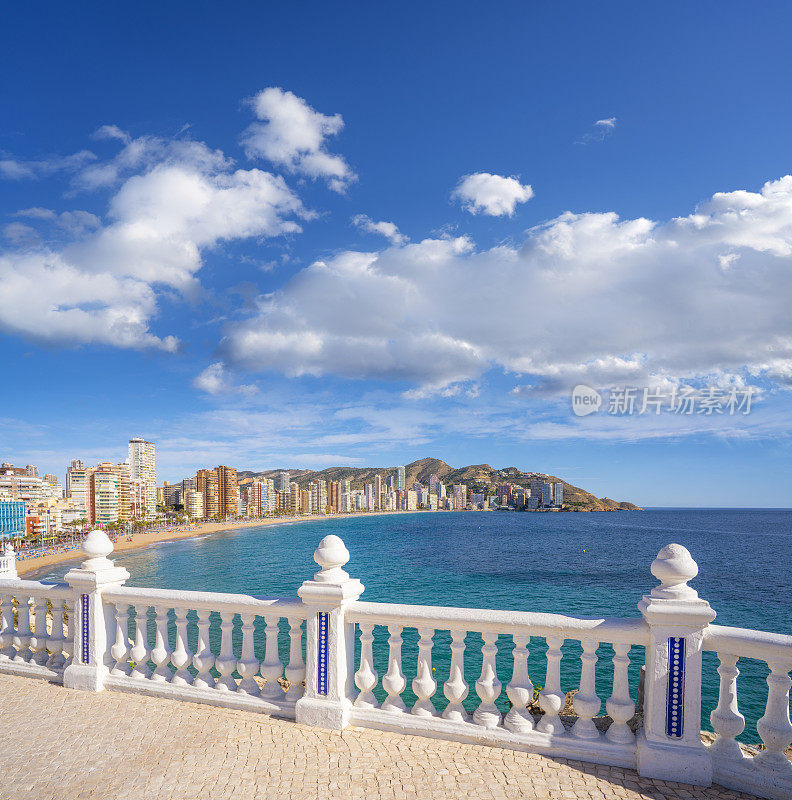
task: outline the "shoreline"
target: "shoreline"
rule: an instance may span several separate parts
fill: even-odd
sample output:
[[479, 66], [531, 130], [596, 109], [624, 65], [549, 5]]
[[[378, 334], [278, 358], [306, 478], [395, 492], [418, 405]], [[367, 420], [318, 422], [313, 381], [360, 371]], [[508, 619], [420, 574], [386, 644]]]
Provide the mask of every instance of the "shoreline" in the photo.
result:
[[[387, 511], [325, 515], [314, 515], [279, 517], [269, 517], [247, 521], [217, 522], [203, 522], [194, 527], [188, 527], [181, 530], [158, 530], [146, 533], [135, 534], [130, 542], [125, 536], [115, 542], [113, 553], [118, 553], [145, 548], [157, 544], [252, 527], [349, 518], [356, 518], [413, 513], [439, 513], [423, 511], [405, 511], [391, 512]], [[41, 573], [55, 565], [64, 562], [79, 562], [84, 559], [79, 548], [67, 551], [54, 553], [23, 561], [17, 561], [16, 566], [18, 575], [27, 579], [38, 579]]]

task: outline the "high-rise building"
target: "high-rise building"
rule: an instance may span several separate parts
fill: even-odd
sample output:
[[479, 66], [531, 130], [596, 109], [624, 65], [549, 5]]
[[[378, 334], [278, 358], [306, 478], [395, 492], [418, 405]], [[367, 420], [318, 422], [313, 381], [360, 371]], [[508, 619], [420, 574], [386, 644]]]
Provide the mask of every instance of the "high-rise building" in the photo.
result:
[[72, 507], [77, 511], [87, 515], [88, 505], [86, 492], [87, 490], [87, 477], [86, 470], [82, 461], [74, 460], [67, 470], [66, 477], [66, 489], [67, 499], [71, 501]]
[[199, 519], [204, 517], [203, 496], [201, 492], [195, 490], [191, 490], [187, 492], [185, 499], [185, 511], [189, 517]]
[[225, 466], [218, 466], [214, 469], [217, 475], [218, 495], [218, 514], [223, 517], [234, 516], [237, 514], [239, 495], [236, 469]]
[[341, 509], [341, 483], [337, 481], [331, 481], [328, 485], [328, 508], [331, 513], [338, 513]]
[[405, 466], [397, 466], [397, 484], [396, 489], [404, 493], [406, 480]]
[[374, 504], [375, 510], [379, 511], [382, 510], [383, 500], [383, 494], [382, 479], [381, 475], [377, 474], [374, 479]]
[[86, 499], [88, 520], [93, 524], [106, 524], [127, 521], [131, 518], [130, 479], [129, 466], [125, 463], [115, 465], [110, 462], [102, 462], [95, 467], [86, 470]]
[[432, 494], [439, 495], [439, 491], [440, 479], [438, 475], [432, 474], [429, 479], [429, 493]]
[[132, 512], [134, 517], [148, 517], [153, 518], [156, 514], [156, 487], [155, 445], [141, 438], [129, 439], [128, 452], [129, 473], [132, 490], [133, 507]]
[[557, 482], [553, 484], [553, 499], [554, 505], [559, 506], [563, 505], [563, 482]]
[[553, 502], [552, 493], [552, 486], [550, 483], [544, 482], [541, 488], [541, 506], [551, 506]]
[[290, 483], [290, 473], [286, 471], [282, 471], [278, 473], [278, 485], [277, 487], [280, 492], [288, 492]]
[[9, 538], [17, 538], [24, 535], [26, 526], [25, 517], [25, 504], [21, 501], [8, 501], [2, 500], [0, 503], [0, 539]]
[[203, 495], [203, 506], [204, 516], [208, 518], [217, 516], [219, 512], [219, 499], [218, 478], [215, 470], [200, 469], [196, 474], [196, 490]]
[[37, 466], [28, 464], [30, 465], [26, 465], [25, 470], [26, 474], [31, 477], [38, 477], [38, 470]]

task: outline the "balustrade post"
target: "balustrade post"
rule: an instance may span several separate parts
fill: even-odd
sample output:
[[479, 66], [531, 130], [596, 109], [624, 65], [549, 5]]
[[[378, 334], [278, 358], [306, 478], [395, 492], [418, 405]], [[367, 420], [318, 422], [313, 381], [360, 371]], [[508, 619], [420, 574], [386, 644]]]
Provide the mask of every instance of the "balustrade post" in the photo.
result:
[[7, 542], [4, 546], [2, 555], [0, 555], [0, 579], [5, 579], [14, 580], [18, 578], [16, 567], [16, 555], [11, 543]]
[[298, 592], [307, 610], [307, 630], [305, 693], [295, 704], [297, 723], [340, 730], [349, 723], [354, 695], [354, 625], [345, 619], [346, 607], [359, 598], [364, 588], [360, 581], [351, 578], [343, 568], [351, 556], [339, 536], [330, 535], [321, 540], [313, 558], [321, 568], [311, 580], [304, 582]]
[[662, 549], [651, 566], [651, 572], [661, 583], [637, 605], [650, 629], [645, 661], [644, 724], [637, 737], [637, 761], [639, 773], [644, 776], [707, 786], [712, 782], [712, 758], [700, 738], [702, 660], [703, 630], [715, 619], [715, 611], [686, 583], [697, 575], [699, 568], [686, 548], [677, 544], [670, 544]]
[[113, 544], [102, 530], [94, 530], [86, 537], [81, 550], [87, 558], [80, 567], [69, 571], [65, 576], [65, 581], [74, 589], [75, 598], [69, 613], [76, 618], [71, 626], [73, 634], [73, 662], [64, 670], [63, 683], [64, 687], [92, 691], [101, 691], [109, 671], [110, 647], [115, 640], [116, 617], [114, 604], [103, 602], [102, 594], [106, 589], [120, 586], [130, 577], [125, 568], [117, 567], [107, 558], [113, 551]]

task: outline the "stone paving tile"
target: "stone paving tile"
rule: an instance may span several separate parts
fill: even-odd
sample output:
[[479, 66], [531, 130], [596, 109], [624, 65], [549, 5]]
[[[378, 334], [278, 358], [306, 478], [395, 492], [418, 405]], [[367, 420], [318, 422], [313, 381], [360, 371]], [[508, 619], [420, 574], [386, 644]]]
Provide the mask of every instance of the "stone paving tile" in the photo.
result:
[[253, 713], [116, 692], [83, 693], [29, 678], [0, 675], [0, 800], [304, 800], [435, 800], [737, 800], [749, 796], [716, 787], [706, 789], [639, 777], [634, 771], [493, 748], [355, 728], [340, 732], [327, 732]]

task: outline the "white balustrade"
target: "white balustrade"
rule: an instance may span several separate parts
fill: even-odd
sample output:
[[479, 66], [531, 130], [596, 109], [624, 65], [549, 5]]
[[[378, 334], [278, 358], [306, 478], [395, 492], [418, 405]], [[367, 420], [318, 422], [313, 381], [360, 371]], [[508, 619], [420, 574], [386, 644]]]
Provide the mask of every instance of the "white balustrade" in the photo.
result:
[[565, 693], [561, 690], [560, 673], [560, 666], [562, 658], [561, 646], [564, 640], [557, 636], [547, 637], [547, 667], [545, 685], [538, 698], [539, 705], [544, 713], [537, 725], [537, 730], [547, 734], [556, 735], [562, 735], [566, 732], [559, 715], [564, 706], [565, 700]]
[[791, 682], [788, 674], [792, 671], [792, 656], [787, 660], [772, 660], [768, 662], [770, 673], [767, 678], [768, 695], [765, 713], [757, 722], [757, 730], [765, 747], [755, 757], [757, 765], [770, 772], [785, 776], [788, 781], [792, 776], [792, 765], [785, 754], [786, 748], [792, 744], [792, 726], [789, 713], [790, 689]]
[[398, 625], [388, 625], [389, 637], [388, 641], [389, 651], [388, 669], [382, 680], [383, 687], [388, 694], [381, 706], [382, 710], [394, 713], [406, 712], [406, 706], [401, 696], [401, 692], [406, 688], [406, 680], [402, 670], [401, 646], [403, 641], [401, 636], [402, 626]]
[[116, 603], [115, 607], [116, 629], [114, 642], [110, 650], [110, 655], [116, 663], [111, 670], [111, 675], [126, 675], [130, 673], [131, 669], [128, 662], [128, 657], [130, 649], [130, 645], [128, 636], [129, 606], [127, 603]]
[[58, 598], [52, 599], [51, 622], [49, 634], [47, 640], [47, 649], [49, 650], [50, 656], [46, 664], [47, 667], [57, 670], [62, 670], [65, 665], [64, 649], [66, 642], [66, 638], [64, 622], [64, 601]]
[[236, 668], [237, 662], [233, 652], [233, 621], [235, 614], [231, 611], [221, 611], [221, 646], [220, 653], [215, 662], [215, 667], [222, 677], [216, 683], [216, 689], [223, 691], [236, 691], [237, 687], [236, 681], [232, 678], [232, 674]]
[[215, 680], [210, 671], [215, 662], [215, 657], [211, 650], [209, 635], [210, 627], [210, 610], [200, 608], [197, 612], [198, 618], [198, 641], [195, 654], [193, 658], [193, 665], [197, 672], [193, 684], [196, 688], [211, 689], [215, 688]]
[[527, 733], [534, 729], [534, 721], [527, 708], [533, 699], [534, 688], [529, 677], [527, 662], [529, 653], [527, 647], [530, 637], [523, 635], [514, 634], [515, 647], [513, 653], [513, 669], [511, 681], [507, 684], [506, 693], [512, 705], [504, 720], [504, 725], [507, 729], [517, 733]]
[[355, 674], [355, 683], [359, 692], [353, 704], [359, 708], [376, 708], [378, 704], [373, 691], [378, 681], [378, 673], [374, 670], [372, 645], [374, 640], [373, 633], [374, 624], [360, 623], [361, 636], [360, 634], [361, 649], [359, 667]]
[[469, 694], [469, 687], [464, 677], [464, 656], [466, 631], [457, 629], [451, 631], [451, 660], [449, 676], [443, 687], [448, 704], [441, 715], [446, 719], [457, 722], [467, 722], [471, 719], [464, 707], [463, 702]]
[[155, 606], [155, 644], [150, 653], [150, 659], [155, 665], [155, 669], [150, 679], [156, 682], [167, 682], [173, 677], [168, 667], [171, 655], [171, 651], [168, 642], [168, 609], [161, 606]]
[[42, 666], [48, 659], [48, 655], [46, 651], [48, 636], [47, 625], [47, 602], [45, 597], [38, 597], [32, 598], [34, 613], [34, 621], [32, 633], [30, 640], [30, 647], [32, 654], [31, 661]]
[[302, 626], [304, 621], [298, 617], [288, 617], [290, 644], [289, 662], [285, 670], [285, 677], [289, 684], [286, 697], [290, 701], [296, 702], [304, 693], [304, 685], [306, 668], [303, 656], [303, 647], [302, 643], [303, 633]]
[[148, 639], [148, 606], [132, 605], [135, 610], [135, 642], [130, 652], [130, 658], [135, 663], [129, 677], [137, 679], [147, 679], [151, 677], [151, 673], [148, 663], [149, 656]]
[[607, 730], [606, 737], [611, 742], [622, 744], [633, 744], [635, 737], [627, 723], [635, 714], [635, 705], [631, 698], [629, 691], [628, 670], [630, 661], [629, 657], [630, 645], [626, 643], [617, 643], [613, 645], [615, 654], [612, 660], [614, 666], [612, 690], [611, 696], [606, 702], [606, 711], [613, 721]]
[[177, 669], [171, 679], [171, 684], [179, 686], [185, 686], [193, 684], [193, 677], [187, 668], [192, 662], [193, 655], [188, 646], [187, 633], [187, 609], [176, 607], [175, 612], [175, 623], [176, 643], [171, 656], [171, 664]]
[[412, 689], [418, 699], [411, 710], [414, 715], [428, 717], [435, 716], [437, 712], [431, 701], [438, 685], [432, 676], [432, 658], [431, 658], [434, 629], [430, 628], [419, 628], [418, 658], [416, 676], [412, 682]]
[[12, 644], [15, 630], [14, 623], [14, 616], [13, 595], [9, 594], [0, 597], [0, 662], [11, 660], [15, 654], [15, 651]]
[[601, 701], [596, 693], [595, 684], [595, 673], [597, 642], [587, 639], [582, 642], [583, 652], [581, 659], [581, 677], [579, 690], [574, 696], [573, 703], [574, 709], [578, 718], [572, 729], [572, 734], [578, 738], [589, 739], [595, 739], [601, 736], [593, 721], [593, 717], [600, 711]]
[[63, 668], [65, 669], [72, 662], [74, 650], [74, 603], [67, 600], [63, 604], [63, 611], [66, 622], [66, 628], [65, 639], [63, 647]]
[[497, 643], [498, 633], [487, 631], [482, 634], [484, 643], [482, 650], [482, 669], [480, 678], [475, 682], [476, 691], [481, 701], [473, 714], [473, 722], [485, 728], [495, 728], [501, 723], [501, 714], [495, 704], [501, 692], [501, 683], [497, 678], [496, 667]]
[[261, 673], [265, 680], [265, 684], [261, 694], [262, 698], [273, 701], [282, 700], [284, 695], [283, 689], [279, 682], [283, 676], [284, 668], [279, 655], [278, 639], [279, 635], [279, 617], [266, 615], [265, 620], [266, 625], [265, 632], [266, 637], [265, 654], [265, 660], [261, 665]]
[[261, 692], [254, 676], [259, 672], [259, 663], [254, 654], [254, 614], [242, 614], [241, 618], [242, 622], [242, 654], [236, 668], [242, 678], [238, 690], [240, 694], [257, 695]]
[[32, 635], [30, 624], [30, 602], [31, 598], [27, 595], [23, 594], [18, 596], [17, 601], [17, 616], [18, 618], [17, 627], [12, 637], [12, 643], [15, 653], [12, 659], [14, 662], [21, 663], [28, 662], [32, 654], [29, 646]]
[[721, 757], [743, 759], [743, 752], [735, 738], [744, 731], [745, 721], [743, 715], [739, 713], [737, 695], [737, 680], [739, 673], [737, 666], [738, 656], [726, 653], [718, 653], [719, 662], [718, 673], [720, 677], [719, 695], [718, 706], [710, 713], [710, 720], [717, 737], [711, 747], [711, 752]]

